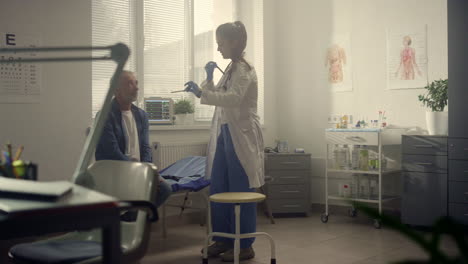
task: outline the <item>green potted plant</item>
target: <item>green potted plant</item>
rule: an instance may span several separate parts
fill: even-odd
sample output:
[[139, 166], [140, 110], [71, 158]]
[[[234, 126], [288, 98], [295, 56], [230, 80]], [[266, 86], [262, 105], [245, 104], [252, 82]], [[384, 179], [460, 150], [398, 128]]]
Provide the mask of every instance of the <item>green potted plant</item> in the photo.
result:
[[194, 121], [194, 107], [193, 103], [189, 100], [185, 99], [180, 99], [174, 103], [174, 107], [175, 123], [177, 125], [192, 125]]
[[419, 95], [418, 98], [423, 104], [425, 106], [431, 110], [426, 112], [426, 122], [428, 131], [430, 135], [448, 135], [448, 112], [444, 110], [448, 103], [448, 79], [440, 79], [432, 82], [425, 87], [424, 87], [428, 92], [424, 95]]

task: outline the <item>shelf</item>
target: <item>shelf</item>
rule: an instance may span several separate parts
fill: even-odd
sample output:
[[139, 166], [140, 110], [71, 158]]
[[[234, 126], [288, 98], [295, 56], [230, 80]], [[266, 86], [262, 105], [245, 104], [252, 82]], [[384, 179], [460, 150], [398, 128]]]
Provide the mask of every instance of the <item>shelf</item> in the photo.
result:
[[[328, 199], [339, 200], [354, 201], [368, 203], [379, 203], [378, 196], [374, 196], [370, 199], [361, 198], [345, 197], [343, 197], [330, 195], [329, 194]], [[382, 196], [382, 202], [386, 202], [400, 198], [399, 196]]]
[[[369, 170], [371, 171], [356, 170], [352, 170], [334, 169], [328, 169], [328, 172], [347, 173], [364, 174], [379, 175], [379, 171]], [[401, 170], [399, 169], [394, 169], [390, 170], [382, 171], [382, 174], [389, 174], [401, 172]]]

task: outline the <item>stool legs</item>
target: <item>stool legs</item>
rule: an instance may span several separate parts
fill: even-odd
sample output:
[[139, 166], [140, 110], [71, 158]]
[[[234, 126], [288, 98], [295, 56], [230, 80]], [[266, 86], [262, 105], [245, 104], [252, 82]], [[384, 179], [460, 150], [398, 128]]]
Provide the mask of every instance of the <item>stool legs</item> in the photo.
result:
[[205, 239], [205, 243], [203, 251], [203, 255], [202, 264], [208, 264], [208, 256], [207, 252], [210, 239], [215, 236], [220, 236], [225, 237], [234, 238], [234, 263], [239, 264], [240, 244], [240, 238], [247, 238], [252, 237], [265, 236], [269, 240], [271, 249], [271, 264], [276, 264], [276, 260], [275, 243], [273, 239], [269, 234], [264, 232], [260, 232], [240, 234], [240, 212], [241, 208], [239, 203], [236, 203], [234, 208], [235, 212], [235, 234], [222, 233], [218, 232], [210, 232]]
[[208, 264], [208, 256], [207, 252], [208, 250], [209, 242], [212, 236], [213, 236], [212, 233], [209, 233], [206, 238], [205, 241], [205, 243], [203, 251], [203, 256], [202, 263], [204, 264]]
[[234, 262], [235, 264], [239, 264], [240, 244], [240, 204], [238, 203], [236, 204], [235, 205], [235, 228], [235, 232], [234, 251]]

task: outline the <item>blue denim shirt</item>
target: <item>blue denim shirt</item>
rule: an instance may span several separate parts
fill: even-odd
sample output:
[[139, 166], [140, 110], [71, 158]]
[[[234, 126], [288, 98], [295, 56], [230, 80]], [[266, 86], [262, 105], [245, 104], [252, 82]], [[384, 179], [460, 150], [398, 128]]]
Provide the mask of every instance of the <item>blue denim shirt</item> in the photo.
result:
[[[125, 154], [126, 142], [128, 140], [123, 128], [123, 121], [121, 111], [117, 102], [114, 98], [113, 100], [111, 109], [100, 139], [97, 146], [95, 154], [96, 160], [130, 160]], [[140, 162], [152, 162], [152, 150], [149, 143], [149, 124], [146, 112], [132, 104], [131, 108], [136, 124], [138, 133], [140, 152]]]

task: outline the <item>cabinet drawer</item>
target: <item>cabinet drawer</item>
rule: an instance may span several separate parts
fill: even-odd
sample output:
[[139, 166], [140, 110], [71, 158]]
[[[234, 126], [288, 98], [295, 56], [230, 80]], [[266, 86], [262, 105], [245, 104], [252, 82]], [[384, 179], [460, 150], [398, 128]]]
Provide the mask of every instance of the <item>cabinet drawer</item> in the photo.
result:
[[326, 132], [326, 140], [328, 144], [334, 144], [363, 145], [378, 145], [378, 132]]
[[442, 216], [447, 216], [447, 174], [426, 173], [410, 172], [403, 172], [402, 208], [402, 219], [403, 223], [413, 225], [432, 226], [436, 220]]
[[468, 182], [468, 161], [458, 160], [449, 160], [449, 169], [450, 167], [449, 174], [449, 180], [458, 181], [463, 181]]
[[467, 225], [468, 225], [468, 204], [461, 204], [453, 203], [449, 203], [449, 216], [456, 221], [462, 224]]
[[403, 161], [402, 168], [404, 171], [421, 172], [425, 172], [446, 173], [447, 171], [447, 156], [443, 156], [421, 155], [403, 155]]
[[447, 155], [447, 137], [422, 136], [411, 136], [403, 135], [402, 140], [402, 148], [404, 154], [416, 154], [437, 155]]
[[272, 170], [274, 171], [267, 171], [267, 173], [266, 173], [271, 179], [268, 183], [269, 185], [284, 184], [302, 184], [308, 182], [309, 175], [310, 171], [301, 171], [297, 170], [297, 171], [292, 170], [288, 171], [276, 170]]
[[311, 160], [310, 155], [266, 155], [267, 158], [265, 162], [265, 169], [268, 170], [306, 170], [310, 168], [310, 164]]
[[468, 203], [468, 182], [449, 182], [449, 202], [454, 203]]
[[305, 185], [272, 185], [268, 187], [268, 197], [272, 199], [298, 199], [302, 198], [306, 199], [307, 197], [307, 186]]
[[303, 199], [269, 199], [271, 209], [273, 213], [291, 213], [304, 212], [308, 212], [307, 202]]
[[456, 139], [451, 138], [450, 140], [449, 138], [449, 158], [452, 159], [461, 159], [468, 160], [468, 139], [460, 139], [454, 138]]

